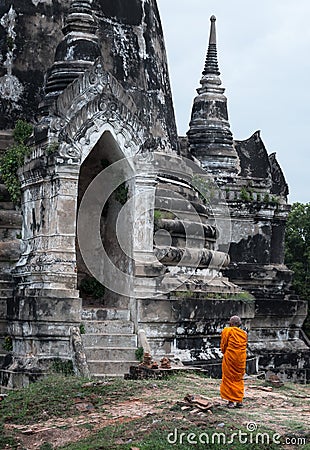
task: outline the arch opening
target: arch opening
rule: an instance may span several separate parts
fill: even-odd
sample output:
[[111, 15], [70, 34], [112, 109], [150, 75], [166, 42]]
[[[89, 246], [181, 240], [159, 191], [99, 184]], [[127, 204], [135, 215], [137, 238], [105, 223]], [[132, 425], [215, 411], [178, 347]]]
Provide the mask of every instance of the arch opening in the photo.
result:
[[[105, 131], [83, 162], [80, 168], [78, 184], [77, 211], [77, 218], [81, 211], [81, 203], [85, 194], [89, 195], [88, 189], [98, 176], [99, 188], [95, 188], [96, 201], [102, 201], [102, 209], [99, 217], [93, 217], [91, 209], [86, 208], [87, 222], [95, 221], [100, 229], [96, 231], [100, 237], [91, 256], [92, 260], [91, 266], [85, 262], [80, 246], [79, 234], [80, 230], [77, 226], [76, 242], [77, 282], [83, 308], [121, 308], [127, 309], [129, 305], [129, 297], [115, 292], [111, 288], [119, 271], [129, 278], [133, 276], [134, 266], [132, 257], [133, 241], [133, 211], [125, 205], [134, 192], [134, 176], [133, 171], [114, 137], [109, 131]], [[112, 170], [113, 181], [118, 185], [108, 197], [106, 192], [110, 192], [109, 179]], [[97, 274], [91, 268], [95, 266], [100, 266], [101, 277], [99, 281]], [[103, 250], [109, 259], [109, 264], [105, 264], [104, 258], [102, 254]], [[115, 163], [121, 161], [122, 171]], [[89, 243], [93, 242], [93, 235], [89, 235]], [[94, 231], [94, 224], [88, 229]], [[122, 222], [126, 219], [126, 227]], [[83, 207], [83, 215], [85, 208], [85, 201]], [[87, 228], [81, 231], [87, 233]]]

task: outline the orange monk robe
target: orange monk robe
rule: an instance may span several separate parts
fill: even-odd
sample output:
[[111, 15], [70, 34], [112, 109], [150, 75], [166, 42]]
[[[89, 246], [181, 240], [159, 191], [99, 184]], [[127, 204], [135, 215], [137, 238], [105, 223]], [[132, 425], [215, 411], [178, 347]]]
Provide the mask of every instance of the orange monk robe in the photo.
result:
[[221, 398], [234, 402], [242, 402], [244, 394], [244, 384], [243, 377], [245, 373], [246, 365], [246, 357], [247, 333], [243, 330], [237, 327], [228, 327], [223, 329], [221, 336], [221, 350], [223, 354], [222, 367], [222, 382], [220, 388]]

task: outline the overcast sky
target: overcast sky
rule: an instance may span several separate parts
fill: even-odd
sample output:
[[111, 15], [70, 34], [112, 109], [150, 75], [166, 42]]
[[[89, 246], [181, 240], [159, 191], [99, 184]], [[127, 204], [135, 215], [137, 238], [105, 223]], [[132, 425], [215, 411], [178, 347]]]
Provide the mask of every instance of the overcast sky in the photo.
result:
[[310, 178], [309, 167], [310, 137], [310, 0], [262, 0], [258, 1], [240, 0], [157, 0], [163, 26], [169, 65], [171, 85], [179, 134], [183, 135], [187, 132], [192, 104], [203, 68], [208, 44], [210, 20], [212, 13], [216, 16], [218, 58], [222, 81], [228, 101], [228, 107], [231, 129], [236, 140], [248, 139], [256, 130], [261, 130], [261, 136], [269, 154], [275, 152], [290, 188], [289, 202], [310, 202]]

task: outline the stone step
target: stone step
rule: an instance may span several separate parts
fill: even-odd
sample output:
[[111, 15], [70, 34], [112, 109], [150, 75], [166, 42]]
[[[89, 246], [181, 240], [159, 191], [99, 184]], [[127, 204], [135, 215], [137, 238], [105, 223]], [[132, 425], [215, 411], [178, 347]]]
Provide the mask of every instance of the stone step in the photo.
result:
[[170, 184], [166, 186], [160, 183], [156, 190], [156, 196], [159, 197], [169, 198], [177, 196], [182, 197], [189, 200], [190, 201], [196, 201], [197, 203], [197, 196], [191, 187], [182, 186], [168, 183]]
[[129, 372], [130, 366], [139, 364], [137, 360], [128, 361], [102, 360], [88, 360], [88, 364], [90, 372], [97, 375], [97, 377], [101, 376], [103, 377], [107, 375], [114, 375], [118, 374], [121, 376]]
[[6, 149], [12, 145], [14, 144], [13, 132], [9, 130], [1, 130], [0, 135], [0, 153], [3, 154], [5, 149]]
[[22, 231], [18, 228], [6, 227], [0, 227], [0, 241], [7, 241], [20, 242], [21, 232]]
[[102, 307], [109, 309], [115, 309], [126, 310], [130, 309], [130, 299], [126, 297], [119, 296], [119, 298], [110, 297], [104, 298]]
[[91, 334], [89, 333], [87, 334], [83, 334], [81, 335], [84, 347], [99, 347], [103, 348], [107, 347], [111, 348], [128, 347], [137, 347], [137, 336], [133, 334], [101, 334], [95, 333]]
[[191, 212], [195, 214], [201, 213], [202, 214], [207, 214], [207, 208], [203, 204], [195, 202], [189, 202], [186, 198], [182, 198], [182, 196], [175, 196], [171, 195], [170, 197], [160, 197], [156, 196], [155, 203], [155, 209], [160, 209], [164, 211], [177, 211], [185, 213], [189, 213]]
[[7, 283], [5, 282], [13, 283], [13, 278], [10, 272], [9, 274], [9, 271], [5, 272], [0, 266], [0, 270], [2, 270], [2, 274], [0, 271], [0, 283]]
[[120, 298], [107, 297], [102, 299], [83, 298], [83, 308], [84, 310], [100, 308], [103, 309], [113, 309], [126, 310], [130, 309], [130, 299], [122, 297]]
[[8, 274], [2, 273], [0, 276], [0, 287], [3, 288], [8, 288], [6, 289], [13, 287], [14, 283], [11, 274], [7, 273]]
[[20, 211], [10, 210], [1, 210], [0, 208], [0, 227], [3, 228], [15, 228], [20, 229], [22, 225], [22, 216]]
[[136, 349], [131, 347], [117, 348], [113, 348], [91, 347], [84, 347], [87, 359], [91, 361], [125, 361], [123, 362], [130, 361], [136, 361], [135, 354]]
[[83, 322], [85, 330], [85, 334], [91, 334], [95, 333], [102, 334], [129, 334], [134, 332], [134, 326], [133, 322], [129, 321], [121, 320], [114, 320], [108, 321], [110, 320], [98, 321], [93, 320], [91, 321], [87, 321]]
[[19, 259], [20, 255], [20, 241], [16, 239], [14, 241], [10, 240], [6, 241], [0, 241], [0, 261], [16, 261]]
[[115, 308], [111, 309], [105, 308], [86, 308], [88, 309], [83, 309], [81, 317], [82, 321], [87, 320], [102, 320], [118, 320], [129, 321], [130, 319], [130, 311], [127, 309], [120, 310]]
[[10, 202], [11, 200], [10, 196], [4, 183], [0, 182], [0, 198], [1, 202]]
[[[5, 320], [0, 320], [0, 336], [4, 336], [8, 334], [8, 330], [7, 321]], [[4, 350], [3, 349], [4, 338], [0, 337], [0, 351]], [[6, 314], [6, 309], [5, 311], [5, 316]]]
[[119, 378], [124, 378], [124, 373], [109, 374], [105, 374], [97, 373], [99, 374], [94, 373], [96, 374], [92, 374], [92, 379], [96, 379], [98, 380], [102, 379]]
[[[0, 351], [0, 367], [4, 367], [3, 366], [5, 362], [5, 360], [6, 354], [5, 354]], [[0, 385], [0, 393], [3, 393], [3, 386]]]
[[7, 200], [7, 201], [2, 198], [0, 193], [0, 210], [14, 210], [14, 203], [10, 201], [10, 199]]
[[0, 287], [0, 298], [1, 300], [5, 299], [10, 298], [13, 296], [13, 288], [8, 289], [4, 289]]
[[0, 300], [4, 302], [6, 302], [8, 298], [11, 298], [13, 294], [13, 287], [9, 288], [9, 289], [7, 288], [3, 289], [0, 283]]

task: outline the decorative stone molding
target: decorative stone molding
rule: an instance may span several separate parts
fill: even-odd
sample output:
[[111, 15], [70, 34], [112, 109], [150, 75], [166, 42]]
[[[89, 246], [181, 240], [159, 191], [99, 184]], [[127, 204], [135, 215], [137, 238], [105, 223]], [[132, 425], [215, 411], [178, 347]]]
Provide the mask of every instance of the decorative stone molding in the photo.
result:
[[98, 58], [94, 66], [81, 77], [74, 81], [58, 98], [50, 123], [50, 132], [53, 139], [57, 138], [59, 143], [59, 155], [67, 160], [74, 158], [84, 160], [89, 152], [105, 130], [109, 130], [121, 145], [126, 157], [132, 156], [140, 151], [146, 141], [152, 139], [148, 131], [138, 117], [137, 108], [132, 98], [115, 78], [104, 70], [102, 59]]

